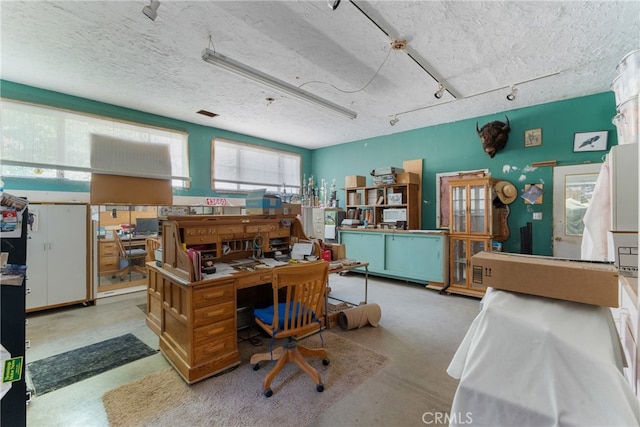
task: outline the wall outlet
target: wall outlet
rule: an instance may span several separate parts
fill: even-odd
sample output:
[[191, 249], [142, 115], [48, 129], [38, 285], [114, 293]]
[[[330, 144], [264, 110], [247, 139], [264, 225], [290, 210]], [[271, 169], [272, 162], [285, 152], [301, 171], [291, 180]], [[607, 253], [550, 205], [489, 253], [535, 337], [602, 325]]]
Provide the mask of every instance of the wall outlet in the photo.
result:
[[542, 220], [542, 212], [533, 212], [533, 220]]

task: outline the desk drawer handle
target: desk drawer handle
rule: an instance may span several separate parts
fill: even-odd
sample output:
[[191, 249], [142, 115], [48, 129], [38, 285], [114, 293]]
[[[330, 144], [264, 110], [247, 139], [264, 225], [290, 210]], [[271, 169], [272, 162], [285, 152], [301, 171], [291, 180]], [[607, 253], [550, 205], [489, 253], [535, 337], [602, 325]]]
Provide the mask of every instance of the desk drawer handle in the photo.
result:
[[205, 353], [213, 353], [218, 352], [223, 349], [224, 349], [225, 345], [223, 342], [222, 344], [212, 345], [208, 346], [204, 349]]
[[217, 310], [207, 311], [204, 317], [209, 318], [221, 315], [225, 313], [225, 310], [223, 309], [219, 309]]
[[224, 296], [224, 291], [216, 291], [212, 292], [209, 292], [204, 294], [203, 297], [204, 300], [216, 299]]
[[219, 335], [224, 332], [226, 328], [224, 327], [220, 327], [212, 329], [208, 331], [207, 331], [206, 335], [210, 337], [211, 336], [215, 336]]

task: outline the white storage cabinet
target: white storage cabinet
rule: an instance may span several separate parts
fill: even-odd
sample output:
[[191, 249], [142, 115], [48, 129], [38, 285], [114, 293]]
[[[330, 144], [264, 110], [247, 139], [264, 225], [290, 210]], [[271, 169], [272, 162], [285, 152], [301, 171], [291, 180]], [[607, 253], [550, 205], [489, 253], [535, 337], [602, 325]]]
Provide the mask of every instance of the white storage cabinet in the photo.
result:
[[88, 246], [87, 242], [88, 224], [88, 205], [56, 204], [29, 204], [29, 211], [33, 216], [33, 223], [27, 225], [27, 255], [26, 310], [31, 311], [69, 304], [85, 302], [89, 300], [88, 272]]

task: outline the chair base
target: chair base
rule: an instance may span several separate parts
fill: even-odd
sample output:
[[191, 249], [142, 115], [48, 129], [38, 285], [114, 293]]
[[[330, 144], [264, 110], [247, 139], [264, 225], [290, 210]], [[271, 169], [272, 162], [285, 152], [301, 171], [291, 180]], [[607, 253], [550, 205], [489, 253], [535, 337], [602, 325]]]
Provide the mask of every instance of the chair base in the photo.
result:
[[271, 352], [255, 354], [251, 357], [250, 362], [254, 366], [254, 370], [259, 369], [259, 362], [266, 361], [277, 360], [276, 364], [270, 372], [265, 377], [263, 384], [264, 393], [268, 398], [272, 394], [270, 386], [273, 380], [276, 376], [284, 367], [288, 362], [293, 362], [311, 378], [317, 386], [317, 391], [321, 391], [324, 389], [320, 375], [317, 370], [310, 365], [305, 359], [307, 357], [319, 357], [323, 359], [323, 364], [328, 366], [327, 351], [323, 348], [310, 348], [301, 345], [297, 345], [291, 340], [283, 347], [278, 347]]
[[144, 278], [146, 278], [147, 271], [144, 267], [136, 265], [132, 265], [130, 266], [124, 268], [126, 269], [121, 270], [119, 274], [120, 280], [124, 280], [124, 277], [130, 273], [131, 271], [135, 271], [143, 275]]

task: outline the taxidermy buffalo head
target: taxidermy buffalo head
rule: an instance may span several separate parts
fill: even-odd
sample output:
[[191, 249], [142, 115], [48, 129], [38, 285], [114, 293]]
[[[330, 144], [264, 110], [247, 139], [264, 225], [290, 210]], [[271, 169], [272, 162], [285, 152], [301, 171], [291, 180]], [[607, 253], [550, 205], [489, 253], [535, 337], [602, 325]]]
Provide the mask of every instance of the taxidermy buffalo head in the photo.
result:
[[492, 158], [494, 157], [496, 153], [505, 147], [508, 139], [508, 134], [510, 131], [509, 119], [506, 115], [506, 124], [499, 121], [495, 121], [487, 123], [480, 130], [478, 127], [478, 123], [476, 123], [476, 129], [479, 136], [482, 141], [483, 150]]

